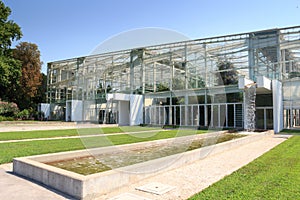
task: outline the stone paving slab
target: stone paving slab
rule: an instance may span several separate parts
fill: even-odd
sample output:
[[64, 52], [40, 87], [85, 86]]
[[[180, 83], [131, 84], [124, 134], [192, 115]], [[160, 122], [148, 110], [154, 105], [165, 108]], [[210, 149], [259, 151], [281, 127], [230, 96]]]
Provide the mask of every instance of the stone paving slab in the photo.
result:
[[0, 199], [3, 200], [41, 200], [39, 199], [47, 200], [51, 200], [55, 199], [60, 200], [65, 199], [69, 199], [69, 197], [63, 195], [63, 194], [53, 191], [51, 191], [51, 189], [44, 187], [21, 177], [19, 177], [11, 173], [12, 171], [12, 163], [8, 164], [0, 165]]

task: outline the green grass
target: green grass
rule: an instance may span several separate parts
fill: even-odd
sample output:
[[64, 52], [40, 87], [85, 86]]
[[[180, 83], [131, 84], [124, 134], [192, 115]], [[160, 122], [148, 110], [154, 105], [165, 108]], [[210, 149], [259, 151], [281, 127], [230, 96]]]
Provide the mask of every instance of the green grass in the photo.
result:
[[75, 129], [68, 129], [66, 130], [49, 130], [33, 131], [29, 131], [11, 132], [0, 132], [0, 141], [11, 140], [29, 139], [36, 138], [44, 138], [59, 137], [70, 136], [74, 136], [78, 135], [77, 130]]
[[300, 136], [293, 136], [293, 137], [282, 143], [276, 147], [254, 161], [206, 189], [190, 198], [190, 200], [207, 199], [268, 199], [300, 199], [300, 144]]
[[0, 146], [0, 164], [11, 162], [13, 158], [17, 157], [21, 157], [25, 156], [42, 154], [67, 151], [75, 150], [84, 149], [84, 145], [82, 143], [80, 139], [62, 139], [60, 140], [48, 140], [24, 142], [8, 143], [1, 143]]
[[295, 128], [295, 130], [291, 129], [285, 129], [281, 131], [280, 134], [284, 134], [295, 135], [300, 135], [300, 130], [296, 130]]
[[[77, 136], [82, 135], [103, 134], [118, 133], [127, 132], [144, 131], [151, 130], [155, 130], [155, 128], [142, 127], [136, 126], [132, 126], [134, 127], [114, 127], [92, 128], [73, 129], [59, 130], [48, 130], [30, 131], [8, 132], [0, 132], [0, 141], [11, 140], [31, 139], [36, 138], [49, 138], [56, 137]], [[162, 130], [157, 128], [156, 128], [158, 130]]]
[[192, 130], [171, 130], [173, 131], [150, 132], [141, 133], [137, 134], [130, 134], [110, 135], [106, 137], [89, 137], [81, 138], [52, 140], [32, 141], [9, 143], [0, 143], [0, 164], [4, 163], [11, 162], [13, 158], [18, 157], [34, 155], [50, 153], [83, 149], [86, 148], [91, 148], [107, 146], [112, 145], [117, 145], [148, 141], [162, 139], [185, 136], [188, 135], [205, 133], [208, 131], [204, 131], [200, 130], [198, 131]]

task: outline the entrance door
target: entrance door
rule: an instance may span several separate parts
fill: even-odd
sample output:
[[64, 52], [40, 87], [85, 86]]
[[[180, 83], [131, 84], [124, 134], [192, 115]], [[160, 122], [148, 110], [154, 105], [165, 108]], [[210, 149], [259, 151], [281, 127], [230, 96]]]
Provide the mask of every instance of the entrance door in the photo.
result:
[[273, 108], [271, 107], [257, 107], [256, 110], [256, 128], [259, 129], [265, 129], [263, 130], [269, 129], [273, 129]]
[[129, 125], [130, 123], [129, 114], [130, 116], [130, 102], [128, 101], [119, 101], [119, 114], [118, 118], [119, 116], [118, 124], [123, 126], [124, 125]]
[[72, 105], [71, 101], [66, 101], [66, 108], [65, 117], [65, 121], [69, 122], [72, 121], [72, 116], [71, 118], [72, 114]]

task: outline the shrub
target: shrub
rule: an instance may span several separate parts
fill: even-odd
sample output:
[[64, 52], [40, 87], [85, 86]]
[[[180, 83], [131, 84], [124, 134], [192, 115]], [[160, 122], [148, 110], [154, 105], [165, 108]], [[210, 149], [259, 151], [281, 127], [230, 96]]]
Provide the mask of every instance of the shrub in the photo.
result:
[[3, 121], [13, 121], [14, 119], [15, 118], [11, 117], [0, 116], [0, 122]]
[[17, 114], [17, 117], [20, 119], [28, 119], [30, 115], [30, 114], [29, 110], [25, 109], [21, 111]]
[[300, 72], [290, 72], [289, 74], [289, 78], [291, 78], [300, 77]]
[[16, 103], [11, 102], [7, 102], [3, 101], [0, 100], [0, 115], [3, 116], [8, 117], [12, 117], [16, 116], [16, 115], [19, 111], [19, 109]]

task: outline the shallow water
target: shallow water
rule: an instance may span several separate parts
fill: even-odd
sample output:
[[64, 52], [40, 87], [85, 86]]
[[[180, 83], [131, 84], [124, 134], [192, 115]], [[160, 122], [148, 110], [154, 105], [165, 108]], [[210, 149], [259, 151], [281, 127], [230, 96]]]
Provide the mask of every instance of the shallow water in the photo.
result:
[[226, 133], [228, 134], [223, 134], [217, 137], [212, 137], [204, 139], [199, 139], [191, 141], [184, 141], [182, 140], [175, 143], [171, 143], [167, 145], [157, 145], [145, 148], [142, 147], [130, 150], [121, 150], [120, 148], [116, 148], [116, 151], [104, 154], [95, 155], [95, 156], [78, 157], [73, 159], [57, 161], [53, 162], [45, 163], [46, 164], [78, 173], [83, 175], [87, 175], [101, 172], [110, 170], [143, 162], [163, 157], [197, 149], [205, 146], [209, 146], [215, 144], [227, 141], [245, 136], [240, 134]]

